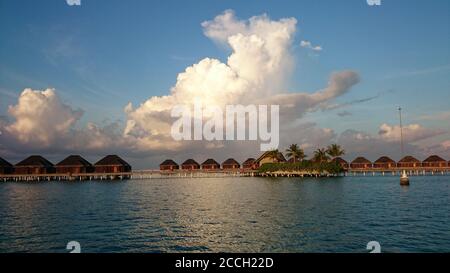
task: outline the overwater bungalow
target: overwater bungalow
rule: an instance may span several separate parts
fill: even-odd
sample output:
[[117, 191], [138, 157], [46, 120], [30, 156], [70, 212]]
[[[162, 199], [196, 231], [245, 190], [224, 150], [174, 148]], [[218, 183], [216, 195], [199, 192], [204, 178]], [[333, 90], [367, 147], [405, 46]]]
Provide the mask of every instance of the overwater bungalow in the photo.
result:
[[116, 155], [107, 155], [96, 163], [94, 165], [96, 174], [97, 173], [121, 173], [130, 172], [132, 171], [132, 167], [124, 160], [118, 156]]
[[432, 155], [427, 158], [422, 162], [422, 166], [424, 167], [435, 168], [447, 167], [447, 161], [440, 157], [436, 155]]
[[170, 171], [177, 170], [179, 169], [179, 165], [174, 161], [170, 159], [168, 159], [166, 160], [160, 164], [160, 170], [166, 171]]
[[9, 174], [13, 173], [14, 170], [13, 165], [4, 159], [0, 157], [0, 174]]
[[280, 151], [276, 157], [274, 157], [271, 155], [271, 151], [266, 151], [257, 159], [255, 160], [255, 164], [256, 168], [257, 168], [267, 163], [282, 163], [286, 162], [286, 160], [283, 154]]
[[396, 162], [390, 158], [386, 156], [382, 156], [373, 163], [373, 168], [384, 169], [388, 169], [397, 167], [396, 166]]
[[189, 159], [182, 163], [181, 168], [184, 170], [196, 170], [200, 169], [200, 165], [194, 160], [193, 159]]
[[336, 162], [335, 163], [340, 165], [342, 168], [346, 170], [349, 169], [349, 163], [347, 161], [340, 157], [335, 157], [337, 158], [332, 159], [332, 162]]
[[90, 163], [79, 155], [71, 155], [64, 159], [60, 162], [55, 165], [56, 173], [61, 173], [59, 174], [68, 173], [74, 174], [83, 173], [90, 173], [94, 171], [94, 168], [91, 163]]
[[205, 160], [201, 165], [201, 169], [207, 170], [220, 169], [220, 164], [216, 161], [215, 160], [210, 158], [210, 159]]
[[44, 174], [55, 173], [55, 169], [53, 164], [49, 161], [43, 157], [38, 155], [32, 155], [16, 164], [14, 167], [14, 174]]
[[405, 156], [397, 163], [397, 167], [400, 168], [410, 168], [421, 167], [422, 165], [422, 163], [417, 159], [412, 156]]
[[248, 158], [247, 160], [242, 163], [243, 170], [244, 169], [255, 169], [255, 161], [257, 161], [253, 158]]
[[367, 159], [363, 157], [357, 157], [356, 159], [351, 162], [350, 167], [352, 169], [368, 169], [372, 168], [372, 162]]
[[240, 164], [234, 159], [232, 158], [230, 158], [226, 160], [222, 163], [222, 168], [225, 169], [238, 169], [240, 168]]

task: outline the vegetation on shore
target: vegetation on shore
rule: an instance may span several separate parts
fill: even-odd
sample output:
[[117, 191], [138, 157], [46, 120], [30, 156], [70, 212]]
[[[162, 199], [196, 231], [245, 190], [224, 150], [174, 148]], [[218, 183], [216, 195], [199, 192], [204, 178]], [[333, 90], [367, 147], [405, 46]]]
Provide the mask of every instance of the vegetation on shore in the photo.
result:
[[316, 173], [338, 174], [343, 172], [343, 168], [338, 163], [332, 162], [314, 162], [309, 160], [305, 160], [301, 162], [291, 163], [266, 163], [259, 167], [258, 172], [261, 173], [289, 172], [295, 172]]
[[[303, 172], [308, 173], [318, 173], [337, 174], [344, 171], [343, 167], [338, 163], [334, 159], [345, 154], [345, 152], [340, 145], [334, 144], [330, 145], [326, 148], [320, 148], [315, 151], [311, 160], [306, 160], [307, 156], [302, 148], [300, 148], [298, 144], [292, 144], [286, 151], [286, 155], [290, 162], [270, 163], [266, 163], [259, 167], [258, 172], [261, 173], [290, 172], [295, 172], [299, 173]], [[278, 150], [273, 150], [268, 153], [271, 158], [276, 158], [279, 152]]]

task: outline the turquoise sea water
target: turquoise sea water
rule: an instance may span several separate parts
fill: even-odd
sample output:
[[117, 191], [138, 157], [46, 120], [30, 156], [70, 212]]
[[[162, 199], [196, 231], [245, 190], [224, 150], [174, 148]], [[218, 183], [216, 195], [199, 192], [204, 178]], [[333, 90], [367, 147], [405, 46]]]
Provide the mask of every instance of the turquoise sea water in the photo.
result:
[[229, 178], [132, 180], [119, 182], [86, 182], [0, 183], [0, 252], [68, 252], [65, 248], [68, 241], [79, 241], [82, 252], [368, 252], [365, 247], [369, 241], [379, 241], [382, 252], [450, 252], [450, 177], [443, 176], [425, 177], [412, 177], [411, 186], [407, 188], [399, 186], [398, 177], [349, 177], [318, 179], [282, 178]]

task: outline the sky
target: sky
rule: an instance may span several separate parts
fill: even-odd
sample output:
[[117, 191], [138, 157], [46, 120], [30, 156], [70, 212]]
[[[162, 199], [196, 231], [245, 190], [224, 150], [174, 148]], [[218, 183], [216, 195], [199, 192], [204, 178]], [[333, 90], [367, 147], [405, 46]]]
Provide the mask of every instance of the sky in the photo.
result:
[[27, 155], [39, 153], [56, 162], [69, 154], [81, 154], [94, 162], [104, 154], [117, 153], [138, 168], [155, 168], [164, 159], [169, 157], [180, 161], [192, 157], [200, 162], [212, 156], [220, 161], [232, 156], [241, 161], [260, 154], [257, 143], [246, 141], [236, 142], [174, 141], [170, 136], [170, 109], [178, 103], [190, 104], [197, 97], [212, 105], [273, 103], [281, 106], [280, 150], [284, 150], [290, 143], [298, 143], [310, 156], [315, 149], [337, 142], [345, 148], [347, 160], [361, 154], [372, 160], [386, 154], [397, 160], [401, 157], [397, 108], [401, 106], [403, 110], [406, 153], [423, 159], [430, 154], [437, 154], [450, 161], [450, 2], [446, 0], [419, 1], [411, 0], [382, 0], [380, 6], [369, 6], [365, 0], [331, 1], [326, 0], [290, 1], [192, 1], [54, 0], [42, 1], [20, 0], [0, 0], [0, 155], [14, 163]]

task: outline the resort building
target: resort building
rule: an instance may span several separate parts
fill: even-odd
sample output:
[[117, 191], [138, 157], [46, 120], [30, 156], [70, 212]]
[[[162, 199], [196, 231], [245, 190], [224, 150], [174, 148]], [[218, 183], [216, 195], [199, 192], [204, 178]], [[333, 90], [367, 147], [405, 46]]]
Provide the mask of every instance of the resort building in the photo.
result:
[[372, 162], [367, 159], [363, 157], [357, 157], [356, 159], [351, 162], [350, 167], [352, 169], [367, 169], [372, 168]]
[[200, 169], [200, 165], [194, 160], [193, 159], [189, 159], [182, 163], [181, 168], [184, 170], [196, 170]]
[[215, 160], [210, 158], [211, 159], [208, 159], [201, 164], [201, 169], [207, 170], [220, 169], [220, 164], [216, 161]]
[[396, 166], [396, 162], [390, 158], [386, 156], [382, 156], [373, 163], [373, 168], [386, 169], [395, 168]]
[[281, 163], [286, 162], [284, 155], [280, 152], [279, 151], [276, 157], [272, 156], [272, 155], [271, 151], [265, 151], [257, 160], [256, 158], [255, 164], [256, 168], [263, 165], [263, 164], [270, 163]]
[[232, 158], [230, 158], [226, 160], [222, 163], [222, 168], [225, 169], [238, 169], [240, 168], [240, 164], [234, 159]]
[[422, 166], [424, 167], [433, 168], [438, 168], [447, 167], [447, 161], [440, 157], [436, 155], [431, 155], [433, 156], [430, 156], [422, 162]]
[[54, 165], [49, 161], [41, 156], [37, 155], [33, 155], [21, 161], [14, 166], [14, 173], [17, 174], [45, 174], [54, 173], [55, 171]]
[[9, 174], [13, 173], [14, 170], [13, 165], [4, 159], [0, 157], [0, 174]]
[[421, 167], [422, 165], [422, 163], [417, 159], [411, 156], [405, 156], [397, 163], [397, 167], [400, 168], [410, 168]]
[[247, 160], [242, 163], [243, 170], [244, 169], [256, 169], [255, 166], [255, 161], [257, 161], [253, 158], [248, 158]]
[[128, 163], [118, 156], [116, 155], [108, 155], [100, 160], [96, 163], [94, 165], [96, 174], [97, 173], [122, 173], [131, 172], [132, 168]]
[[335, 157], [337, 158], [332, 159], [332, 162], [336, 162], [335, 163], [340, 165], [342, 168], [346, 170], [349, 169], [349, 163], [347, 161], [340, 157]]
[[60, 174], [67, 173], [90, 173], [94, 171], [94, 168], [91, 163], [90, 163], [79, 155], [71, 155], [55, 165], [56, 173], [62, 173]]
[[160, 164], [160, 170], [165, 171], [170, 171], [177, 170], [179, 169], [179, 165], [174, 161], [170, 159], [168, 159], [166, 160]]

